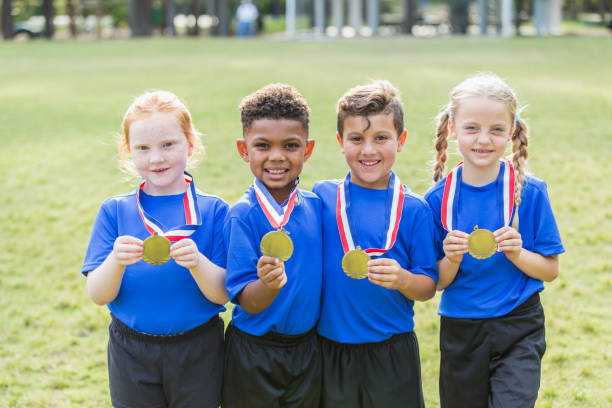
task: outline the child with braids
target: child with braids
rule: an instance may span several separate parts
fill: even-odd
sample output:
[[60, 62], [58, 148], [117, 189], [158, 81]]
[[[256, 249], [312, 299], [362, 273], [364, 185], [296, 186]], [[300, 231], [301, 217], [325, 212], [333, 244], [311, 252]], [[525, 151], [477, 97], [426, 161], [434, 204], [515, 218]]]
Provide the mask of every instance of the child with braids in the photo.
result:
[[[543, 309], [537, 294], [544, 289], [543, 281], [551, 282], [558, 276], [558, 255], [564, 251], [549, 199], [545, 182], [526, 174], [528, 131], [526, 124], [519, 116], [520, 109], [514, 91], [496, 75], [480, 74], [465, 80], [452, 90], [447, 108], [438, 115], [434, 185], [425, 196], [434, 213], [439, 273], [438, 290], [444, 290], [439, 307], [441, 318], [440, 349], [440, 398], [442, 407], [533, 407], [537, 398], [540, 380], [541, 360], [546, 347]], [[463, 161], [442, 180], [449, 135], [456, 140]], [[512, 155], [510, 161], [503, 158], [507, 145], [512, 142]]]

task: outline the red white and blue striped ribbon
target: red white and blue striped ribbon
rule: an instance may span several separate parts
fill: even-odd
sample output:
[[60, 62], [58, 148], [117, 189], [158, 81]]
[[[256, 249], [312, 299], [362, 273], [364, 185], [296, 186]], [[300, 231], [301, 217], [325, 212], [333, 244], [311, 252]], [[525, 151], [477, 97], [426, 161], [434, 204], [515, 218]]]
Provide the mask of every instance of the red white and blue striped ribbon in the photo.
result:
[[289, 220], [292, 212], [296, 204], [296, 199], [298, 191], [298, 180], [296, 180], [295, 187], [291, 192], [285, 205], [281, 207], [281, 206], [277, 204], [267, 191], [264, 185], [258, 179], [254, 179], [253, 185], [257, 200], [265, 215], [272, 227], [276, 229], [281, 229]]
[[[441, 221], [444, 228], [449, 232], [453, 230], [454, 218], [454, 204], [458, 189], [456, 183], [460, 183], [459, 176], [460, 170], [464, 162], [460, 162], [448, 175], [445, 184], [441, 208]], [[504, 170], [503, 175], [503, 221], [505, 226], [510, 224], [514, 209], [514, 188], [515, 178], [513, 166], [509, 160], [503, 158], [500, 163]]]
[[[362, 249], [369, 255], [375, 257], [383, 254], [392, 248], [396, 240], [403, 209], [404, 195], [404, 189], [398, 177], [392, 172], [389, 183], [389, 187], [392, 191], [391, 207], [389, 213], [389, 222], [386, 235], [386, 240], [384, 248], [374, 248]], [[344, 180], [340, 182], [338, 186], [336, 216], [338, 228], [344, 252], [346, 253], [355, 249], [355, 245], [351, 231], [351, 227], [350, 216], [347, 211], [347, 204], [350, 200], [348, 188], [350, 177], [350, 172]]]
[[146, 180], [142, 181], [137, 191], [136, 196], [138, 208], [141, 217], [147, 230], [152, 234], [156, 233], [161, 236], [165, 236], [170, 242], [175, 242], [188, 237], [193, 234], [198, 227], [202, 224], [201, 215], [198, 208], [194, 183], [193, 178], [189, 173], [185, 172], [184, 179], [188, 186], [187, 190], [183, 198], [183, 204], [185, 215], [185, 225], [174, 227], [164, 233], [164, 225], [145, 212], [140, 203], [140, 193], [146, 184]]

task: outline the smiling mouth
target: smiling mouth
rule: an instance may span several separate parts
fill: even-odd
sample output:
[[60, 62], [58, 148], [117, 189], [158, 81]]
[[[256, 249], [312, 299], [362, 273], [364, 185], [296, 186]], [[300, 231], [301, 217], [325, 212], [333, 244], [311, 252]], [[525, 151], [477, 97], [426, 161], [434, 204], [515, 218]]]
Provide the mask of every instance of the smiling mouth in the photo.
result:
[[151, 171], [154, 173], [160, 173], [164, 172], [170, 168], [161, 168], [163, 169], [157, 169]]
[[273, 175], [280, 175], [288, 172], [290, 170], [286, 169], [264, 169], [265, 172], [270, 174]]
[[364, 167], [373, 167], [380, 163], [380, 160], [360, 160], [359, 163]]
[[494, 150], [486, 149], [472, 149], [473, 152], [482, 154], [487, 153], [492, 153], [493, 151]]

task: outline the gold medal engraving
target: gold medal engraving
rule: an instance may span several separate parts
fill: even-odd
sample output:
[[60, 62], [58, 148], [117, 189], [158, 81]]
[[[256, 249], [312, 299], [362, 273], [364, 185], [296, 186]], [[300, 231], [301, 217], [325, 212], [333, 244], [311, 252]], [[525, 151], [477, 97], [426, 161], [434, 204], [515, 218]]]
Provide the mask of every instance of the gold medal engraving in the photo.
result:
[[357, 248], [348, 252], [343, 256], [342, 261], [342, 267], [345, 274], [351, 278], [356, 279], [362, 279], [367, 277], [368, 271], [368, 262], [371, 257], [358, 246]]
[[294, 246], [292, 240], [283, 229], [269, 232], [262, 237], [260, 244], [260, 248], [263, 254], [264, 255], [274, 257], [283, 262], [289, 259], [292, 255]]
[[143, 259], [148, 263], [154, 265], [160, 265], [166, 263], [170, 258], [170, 250], [171, 242], [166, 237], [155, 234], [147, 238], [143, 243]]
[[471, 256], [477, 259], [484, 259], [488, 258], [494, 254], [497, 248], [497, 244], [493, 234], [491, 231], [484, 229], [479, 229], [477, 225], [476, 225], [473, 232], [468, 237], [468, 251]]

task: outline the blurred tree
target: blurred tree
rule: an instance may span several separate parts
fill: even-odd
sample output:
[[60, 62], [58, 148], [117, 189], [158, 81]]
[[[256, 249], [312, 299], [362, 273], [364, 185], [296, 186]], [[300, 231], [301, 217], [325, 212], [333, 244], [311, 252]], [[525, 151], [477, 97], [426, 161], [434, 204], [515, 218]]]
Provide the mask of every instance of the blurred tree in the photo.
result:
[[54, 24], [55, 10], [53, 0], [42, 0], [42, 12], [45, 19], [45, 26], [43, 34], [46, 38], [50, 39], [53, 38], [54, 33], [55, 29]]
[[451, 29], [453, 34], [466, 34], [469, 23], [469, 0], [450, 0], [450, 21]]
[[195, 23], [193, 27], [188, 30], [188, 35], [193, 36], [199, 36], [200, 32], [200, 29], [198, 24], [198, 20], [201, 14], [202, 5], [201, 0], [192, 0], [191, 5], [191, 13], [195, 18]]
[[13, 27], [12, 6], [12, 0], [3, 0], [2, 5], [2, 15], [1, 19], [2, 35], [5, 40], [13, 38], [13, 31], [14, 25]]
[[403, 12], [401, 28], [402, 32], [406, 34], [411, 34], [412, 27], [416, 24], [418, 16], [418, 0], [403, 0]]
[[176, 13], [176, 5], [175, 0], [165, 0], [165, 8], [166, 14], [165, 12], [166, 19], [165, 23], [168, 34], [172, 36], [176, 36], [176, 29], [174, 24], [174, 20]]
[[66, 11], [69, 17], [70, 22], [69, 23], [69, 28], [71, 37], [75, 38], [77, 36], [76, 17], [76, 9], [74, 5], [73, 0], [66, 0]]
[[151, 36], [152, 34], [151, 16], [152, 4], [152, 0], [129, 0], [129, 23], [132, 37], [147, 36]]

